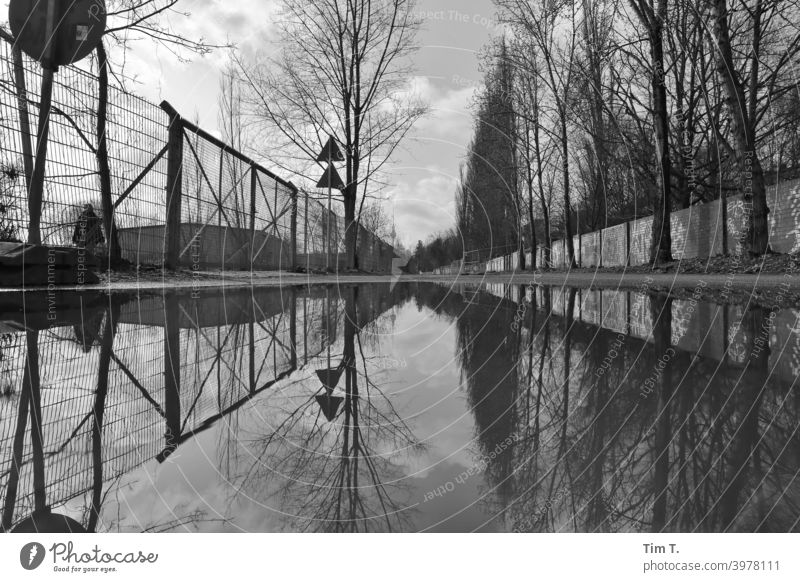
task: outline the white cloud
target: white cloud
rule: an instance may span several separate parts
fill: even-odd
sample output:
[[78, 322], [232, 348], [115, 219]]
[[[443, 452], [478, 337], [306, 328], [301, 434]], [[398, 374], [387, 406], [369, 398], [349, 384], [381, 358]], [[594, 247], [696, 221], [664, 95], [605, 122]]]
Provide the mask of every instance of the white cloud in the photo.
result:
[[456, 177], [448, 174], [435, 167], [413, 169], [416, 179], [398, 182], [388, 193], [394, 213], [398, 233], [406, 246], [413, 246], [417, 240], [424, 240], [431, 234], [445, 229], [454, 224], [454, 193], [456, 185]]

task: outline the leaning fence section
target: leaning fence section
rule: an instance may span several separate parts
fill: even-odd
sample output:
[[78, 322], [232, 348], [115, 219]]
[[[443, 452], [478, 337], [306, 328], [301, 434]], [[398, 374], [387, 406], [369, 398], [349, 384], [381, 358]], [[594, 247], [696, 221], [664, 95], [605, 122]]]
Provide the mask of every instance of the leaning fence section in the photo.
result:
[[[109, 86], [105, 134], [107, 143], [110, 192], [103, 193], [98, 132], [99, 81], [95, 72], [74, 66], [62, 67], [55, 77], [47, 170], [41, 220], [42, 244], [73, 247], [76, 226], [89, 206], [100, 222], [105, 214], [112, 217], [110, 229], [103, 226], [101, 235], [92, 240], [94, 253], [103, 256], [115, 240], [122, 258], [134, 265], [165, 265], [171, 268], [253, 270], [339, 270], [345, 266], [345, 220], [313, 194], [303, 192], [256, 161], [180, 116], [167, 102], [156, 105], [119, 86]], [[0, 241], [27, 241], [30, 219], [27, 192], [36, 146], [41, 76], [39, 65], [13, 48], [9, 42], [0, 39]], [[393, 249], [369, 231], [359, 228], [357, 258], [360, 269], [376, 272], [390, 272]], [[121, 86], [132, 82], [122, 78]]]

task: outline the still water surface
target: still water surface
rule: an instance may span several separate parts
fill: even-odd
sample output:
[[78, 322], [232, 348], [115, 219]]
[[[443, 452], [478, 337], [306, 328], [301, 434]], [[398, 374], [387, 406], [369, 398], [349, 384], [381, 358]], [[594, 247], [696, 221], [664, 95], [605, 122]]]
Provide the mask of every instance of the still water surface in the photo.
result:
[[800, 517], [799, 400], [795, 384], [800, 366], [800, 328], [797, 311], [718, 305], [643, 293], [499, 285], [453, 287], [415, 284], [313, 287], [148, 295], [59, 294], [0, 299], [0, 498], [3, 530], [30, 526], [31, 516], [66, 515], [89, 531], [580, 531], [797, 531]]

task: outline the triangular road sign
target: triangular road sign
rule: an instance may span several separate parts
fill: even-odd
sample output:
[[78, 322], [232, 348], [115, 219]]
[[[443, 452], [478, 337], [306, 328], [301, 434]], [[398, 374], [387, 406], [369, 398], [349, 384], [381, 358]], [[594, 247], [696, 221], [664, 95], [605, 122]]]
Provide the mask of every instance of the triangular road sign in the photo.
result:
[[345, 186], [340, 176], [335, 167], [331, 165], [328, 167], [316, 186], [318, 188], [329, 188], [340, 190], [344, 190]]
[[333, 368], [331, 369], [326, 369], [316, 370], [316, 374], [323, 385], [328, 391], [332, 391], [337, 385], [340, 379], [342, 372], [341, 368]]
[[329, 138], [316, 160], [318, 162], [339, 162], [344, 161], [345, 158], [336, 140], [330, 135]]
[[332, 422], [336, 417], [340, 406], [344, 400], [344, 398], [338, 396], [316, 395], [315, 399], [327, 420]]

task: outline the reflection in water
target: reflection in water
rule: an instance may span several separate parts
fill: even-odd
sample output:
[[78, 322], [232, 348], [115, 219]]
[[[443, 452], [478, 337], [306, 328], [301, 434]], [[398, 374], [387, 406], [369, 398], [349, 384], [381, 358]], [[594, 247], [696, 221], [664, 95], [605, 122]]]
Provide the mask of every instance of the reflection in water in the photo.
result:
[[[412, 453], [416, 446], [412, 432], [380, 387], [371, 380], [361, 334], [374, 338], [378, 335], [373, 304], [363, 300], [374, 289], [350, 287], [341, 290], [343, 341], [341, 353], [331, 354], [331, 342], [325, 342], [326, 368], [315, 371], [321, 385], [312, 396], [305, 398], [273, 428], [267, 427], [256, 439], [258, 455], [250, 461], [248, 472], [233, 479], [236, 486], [257, 499], [269, 481], [280, 493], [282, 511], [294, 517], [293, 528], [308, 531], [346, 532], [405, 529], [409, 513], [401, 474], [391, 457]], [[378, 451], [379, 447], [392, 453], [386, 456]], [[330, 337], [331, 329], [325, 328], [325, 337]], [[364, 334], [364, 327], [373, 326]]]
[[798, 398], [794, 388], [798, 351], [797, 313], [725, 307], [631, 293], [496, 286], [488, 286], [489, 294], [467, 289], [426, 291], [426, 306], [457, 318], [460, 356], [482, 449], [491, 451], [499, 440], [514, 434], [513, 446], [495, 458], [487, 473], [487, 501], [514, 531], [794, 531], [798, 529]]
[[[414, 445], [411, 433], [391, 407], [380, 408], [381, 390], [369, 379], [360, 334], [403, 298], [385, 285], [364, 289], [340, 287], [333, 290], [279, 289], [204, 296], [97, 297], [69, 296], [34, 318], [6, 307], [4, 359], [25, 372], [18, 382], [4, 377], [9, 390], [2, 402], [2, 440], [3, 530], [58, 529], [66, 522], [73, 531], [97, 530], [104, 501], [125, 475], [151, 459], [165, 464], [181, 445], [221, 423], [228, 432], [219, 448], [220, 462], [232, 488], [263, 490], [259, 470], [291, 463], [291, 495], [301, 517], [313, 506], [318, 514], [310, 529], [348, 530], [369, 529], [369, 521], [380, 515], [388, 529], [403, 513], [392, 516], [396, 501], [382, 482], [391, 463], [371, 450], [379, 441], [397, 449]], [[231, 458], [236, 454], [238, 411], [298, 373], [299, 360], [305, 365], [324, 352], [330, 362], [332, 346], [344, 327], [344, 351], [337, 356], [345, 387], [330, 386], [323, 401], [313, 396], [289, 412], [280, 423], [259, 425], [258, 443], [270, 460]], [[161, 524], [146, 524], [142, 529], [159, 531], [210, 518], [195, 512]], [[253, 466], [238, 476], [246, 461]], [[301, 481], [309, 491], [296, 487]]]
[[[518, 531], [797, 531], [800, 405], [794, 385], [800, 365], [797, 312], [705, 304], [656, 294], [496, 285], [449, 288], [429, 283], [244, 290], [195, 294], [26, 296], [25, 308], [6, 297], [0, 305], [0, 498], [4, 531], [121, 531], [212, 530], [393, 531], [427, 529], [502, 529]], [[452, 359], [461, 379], [444, 372]]]

